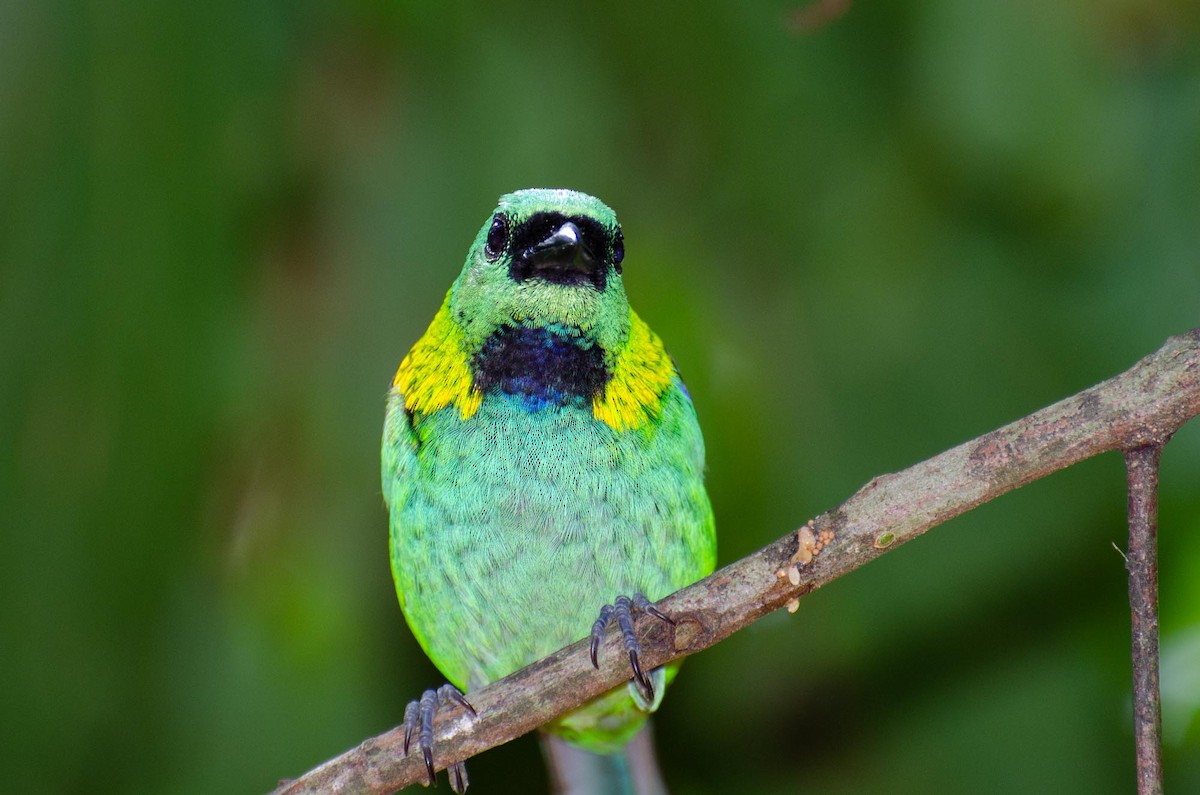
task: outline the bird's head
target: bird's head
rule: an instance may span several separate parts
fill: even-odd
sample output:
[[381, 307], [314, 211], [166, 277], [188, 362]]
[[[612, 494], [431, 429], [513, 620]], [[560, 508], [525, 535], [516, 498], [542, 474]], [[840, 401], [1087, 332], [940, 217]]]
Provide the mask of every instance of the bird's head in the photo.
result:
[[449, 309], [454, 322], [462, 330], [468, 351], [477, 350], [497, 331], [514, 327], [544, 329], [598, 343], [602, 350], [613, 350], [628, 335], [630, 311], [622, 280], [623, 236], [613, 211], [593, 196], [569, 190], [529, 189], [504, 195], [472, 243], [462, 272], [451, 290]]
[[476, 415], [486, 394], [517, 398], [532, 412], [549, 407], [590, 406], [596, 419], [619, 431], [640, 427], [661, 412], [662, 397], [678, 376], [660, 340], [629, 307], [622, 280], [623, 237], [613, 211], [593, 196], [567, 190], [530, 189], [504, 195], [472, 243], [464, 267], [426, 333], [403, 360], [392, 384], [408, 412], [427, 415], [453, 404], [465, 421]]

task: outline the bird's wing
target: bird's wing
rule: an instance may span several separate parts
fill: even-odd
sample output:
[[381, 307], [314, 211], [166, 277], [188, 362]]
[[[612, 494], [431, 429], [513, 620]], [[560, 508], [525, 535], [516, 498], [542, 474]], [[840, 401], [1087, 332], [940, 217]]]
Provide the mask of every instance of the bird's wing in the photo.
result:
[[412, 414], [405, 408], [404, 396], [394, 387], [389, 391], [382, 443], [381, 465], [382, 492], [385, 503], [390, 507], [395, 505], [400, 495], [400, 490], [406, 488], [416, 467], [419, 441], [412, 423]]

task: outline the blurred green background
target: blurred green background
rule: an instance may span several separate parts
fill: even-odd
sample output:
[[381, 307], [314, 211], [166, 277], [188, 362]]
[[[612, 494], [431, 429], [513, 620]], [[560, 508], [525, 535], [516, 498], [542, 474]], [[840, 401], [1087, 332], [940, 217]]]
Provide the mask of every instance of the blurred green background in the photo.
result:
[[[597, 194], [620, 213], [627, 242], [626, 283], [635, 307], [667, 341], [692, 390], [706, 436], [723, 563], [732, 561], [835, 505], [874, 475], [902, 468], [1117, 373], [1200, 320], [1200, 10], [1187, 1], [971, 0], [813, 5], [612, 2], [587, 8], [518, 3], [503, 9], [416, 2], [46, 2], [0, 3], [0, 596], [0, 766], [7, 792], [257, 793], [399, 722], [405, 701], [440, 680], [406, 630], [389, 579], [377, 460], [385, 390], [401, 357], [426, 327], [499, 193], [525, 186], [570, 186]], [[667, 779], [678, 793], [1131, 792], [1134, 784], [1125, 588], [1123, 462], [1112, 454], [1034, 484], [957, 520], [690, 660], [656, 721]], [[1191, 423], [1165, 451], [1160, 539], [1167, 788], [1200, 792], [1200, 423]], [[540, 791], [545, 785], [535, 741], [527, 737], [470, 762], [479, 793]]]

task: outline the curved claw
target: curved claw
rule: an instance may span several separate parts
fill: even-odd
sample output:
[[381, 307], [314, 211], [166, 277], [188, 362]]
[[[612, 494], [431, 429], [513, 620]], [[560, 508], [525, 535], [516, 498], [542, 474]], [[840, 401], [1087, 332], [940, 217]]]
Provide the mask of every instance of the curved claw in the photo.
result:
[[412, 701], [406, 706], [403, 724], [405, 728], [403, 747], [404, 753], [407, 757], [413, 733], [416, 729], [418, 724], [418, 701]]
[[639, 688], [649, 701], [654, 701], [654, 687], [650, 679], [642, 669], [639, 658], [641, 644], [634, 630], [634, 613], [643, 612], [675, 626], [675, 622], [651, 603], [644, 595], [637, 593], [632, 598], [624, 595], [617, 596], [612, 604], [603, 606], [591, 632], [590, 655], [593, 666], [598, 669], [598, 650], [608, 625], [615, 621], [622, 634], [628, 654], [633, 677]]
[[634, 674], [634, 678], [649, 703], [654, 701], [654, 688], [652, 683], [642, 670], [636, 650], [630, 649], [629, 654], [630, 663]]
[[[406, 756], [411, 746], [413, 736], [416, 735], [428, 776], [428, 784], [433, 785], [437, 779], [433, 759], [433, 725], [434, 717], [438, 709], [452, 702], [461, 706], [474, 717], [478, 716], [476, 710], [455, 686], [447, 684], [435, 690], [426, 690], [419, 699], [411, 702], [406, 706], [404, 717], [404, 732], [403, 751]], [[464, 791], [468, 782], [465, 766], [460, 762], [449, 764], [448, 771], [453, 791], [460, 793]]]
[[594, 668], [599, 669], [597, 656], [599, 647], [607, 627], [611, 620], [615, 609], [612, 604], [602, 606], [598, 619], [594, 623], [591, 632], [590, 655], [591, 661]]
[[447, 685], [439, 690], [439, 696], [443, 696], [442, 691], [446, 691], [445, 698], [461, 706], [469, 712], [472, 717], [477, 717], [478, 713], [473, 706], [457, 688], [450, 685]]
[[422, 747], [422, 752], [428, 775], [428, 784], [431, 786], [435, 784], [436, 778], [435, 771], [433, 766], [432, 751], [432, 747]]
[[643, 597], [640, 597], [645, 604], [638, 604], [638, 597], [641, 595], [636, 595], [635, 598], [634, 606], [643, 610], [647, 613], [673, 626], [676, 626], [676, 622]]
[[464, 793], [469, 783], [467, 776], [465, 765], [461, 762], [457, 762], [452, 764], [448, 770], [452, 790], [456, 793]]

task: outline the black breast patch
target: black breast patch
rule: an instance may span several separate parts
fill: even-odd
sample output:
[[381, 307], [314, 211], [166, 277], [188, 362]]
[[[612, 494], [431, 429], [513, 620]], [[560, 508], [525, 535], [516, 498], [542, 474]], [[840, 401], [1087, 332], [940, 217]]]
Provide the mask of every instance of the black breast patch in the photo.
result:
[[609, 376], [604, 366], [601, 348], [597, 345], [556, 333], [544, 328], [529, 328], [518, 326], [504, 326], [491, 335], [471, 361], [475, 386], [483, 392], [498, 390], [508, 394], [526, 396], [535, 406], [559, 405], [589, 401], [603, 390]]

